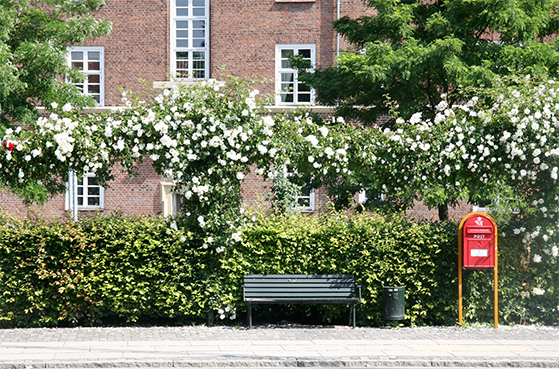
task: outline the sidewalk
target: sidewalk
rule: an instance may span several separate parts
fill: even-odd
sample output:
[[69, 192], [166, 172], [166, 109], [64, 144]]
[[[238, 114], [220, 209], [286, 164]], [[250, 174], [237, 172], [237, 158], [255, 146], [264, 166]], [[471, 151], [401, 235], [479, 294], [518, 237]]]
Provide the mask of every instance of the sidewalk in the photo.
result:
[[442, 366], [449, 367], [481, 366], [488, 367], [536, 367], [559, 368], [559, 328], [527, 326], [471, 329], [461, 329], [454, 327], [432, 327], [391, 329], [373, 328], [352, 328], [343, 326], [307, 328], [256, 327], [250, 331], [244, 328], [198, 326], [194, 327], [103, 328], [23, 329], [0, 329], [0, 369], [62, 368], [173, 367], [293, 367], [297, 366], [362, 367]]

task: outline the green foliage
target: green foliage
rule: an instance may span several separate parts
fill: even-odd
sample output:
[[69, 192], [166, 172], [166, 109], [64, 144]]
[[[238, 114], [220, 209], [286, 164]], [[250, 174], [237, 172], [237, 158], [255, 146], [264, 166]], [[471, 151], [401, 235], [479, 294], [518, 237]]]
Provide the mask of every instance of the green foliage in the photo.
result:
[[0, 229], [0, 317], [0, 326], [55, 326], [59, 325], [94, 324], [117, 318], [124, 322], [134, 322], [141, 318], [192, 316], [198, 315], [203, 307], [203, 264], [196, 262], [203, 260], [205, 252], [193, 246], [191, 235], [168, 228], [166, 222], [159, 218], [130, 219], [93, 217], [76, 223], [47, 223], [43, 221], [19, 221], [3, 219]]
[[556, 76], [558, 71], [559, 54], [556, 41], [543, 42], [556, 34], [559, 4], [557, 0], [484, 1], [480, 0], [465, 1], [367, 0], [367, 5], [377, 11], [376, 15], [352, 19], [344, 17], [334, 23], [334, 28], [354, 45], [354, 49], [341, 54], [335, 66], [308, 73], [304, 73], [304, 66], [299, 65], [302, 79], [317, 89], [317, 99], [325, 104], [338, 107], [338, 113], [345, 117], [357, 118], [363, 122], [375, 123], [378, 116], [390, 113], [390, 107], [385, 102], [387, 97], [398, 104], [398, 112], [407, 120], [413, 113], [422, 112], [426, 118], [432, 118], [436, 114], [435, 107], [441, 100], [441, 94], [446, 94], [450, 107], [461, 101], [460, 89], [467, 86], [489, 87], [496, 75], [526, 74]]
[[[358, 324], [370, 326], [382, 325], [382, 286], [404, 286], [406, 290], [406, 325], [454, 325], [457, 321], [457, 225], [452, 223], [414, 223], [401, 218], [366, 214], [354, 215], [333, 213], [321, 216], [262, 214], [256, 216], [242, 230], [242, 241], [219, 253], [204, 244], [194, 232], [179, 230], [174, 221], [155, 218], [92, 217], [69, 223], [6, 219], [0, 220], [0, 327], [59, 326], [168, 321], [183, 322], [204, 321], [210, 312], [217, 312], [220, 319], [235, 320], [245, 308], [242, 298], [242, 275], [253, 273], [318, 273], [353, 274], [362, 289], [362, 301], [358, 306]], [[558, 249], [550, 246], [541, 248], [541, 259], [531, 257], [524, 236], [511, 224], [500, 226], [499, 268], [500, 322], [507, 324], [536, 323], [558, 325], [559, 293]], [[464, 271], [464, 322], [491, 322], [493, 318], [493, 273], [489, 271]], [[347, 308], [343, 306], [283, 306], [265, 321], [272, 322], [312, 314], [303, 321], [346, 323]]]
[[[452, 225], [439, 224], [414, 224], [399, 218], [387, 219], [379, 216], [361, 215], [352, 216], [337, 214], [318, 217], [310, 217], [300, 214], [289, 216], [265, 215], [243, 230], [243, 243], [228, 250], [222, 264], [225, 274], [231, 276], [230, 293], [238, 302], [242, 296], [242, 274], [287, 274], [294, 273], [313, 274], [353, 274], [362, 287], [363, 301], [358, 307], [359, 324], [368, 325], [382, 325], [382, 287], [391, 285], [406, 286], [407, 312], [408, 322], [413, 325], [432, 324], [453, 324], [456, 318], [454, 306], [457, 298], [456, 277], [456, 242]], [[321, 310], [325, 317], [338, 317], [346, 313], [345, 308], [330, 307]]]
[[72, 0], [44, 0], [40, 1], [20, 0], [0, 0], [0, 123], [5, 126], [8, 119], [24, 122], [31, 125], [37, 117], [36, 105], [50, 106], [52, 102], [62, 104], [70, 103], [76, 106], [86, 106], [95, 103], [73, 86], [65, 83], [65, 78], [74, 81], [83, 79], [83, 75], [68, 67], [66, 59], [66, 48], [71, 45], [82, 44], [86, 39], [108, 35], [111, 29], [111, 23], [95, 19], [91, 14], [104, 4], [103, 0], [76, 1]]
[[280, 213], [285, 214], [294, 212], [294, 207], [296, 203], [297, 196], [301, 193], [301, 187], [289, 180], [286, 168], [280, 166], [276, 166], [276, 175], [274, 178], [273, 185], [271, 189], [272, 193], [271, 200], [273, 209]]

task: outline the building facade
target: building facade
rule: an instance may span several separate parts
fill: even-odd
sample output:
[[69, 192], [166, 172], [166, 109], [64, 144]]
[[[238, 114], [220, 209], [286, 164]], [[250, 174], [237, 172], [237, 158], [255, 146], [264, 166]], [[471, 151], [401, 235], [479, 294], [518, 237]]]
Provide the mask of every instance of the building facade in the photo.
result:
[[[314, 91], [298, 82], [296, 71], [290, 67], [288, 57], [293, 54], [301, 55], [312, 66], [328, 67], [334, 64], [337, 53], [347, 47], [332, 29], [332, 22], [342, 16], [358, 17], [373, 11], [365, 7], [362, 0], [109, 0], [96, 14], [100, 18], [112, 21], [113, 29], [110, 35], [83, 45], [71, 47], [68, 51], [68, 63], [84, 72], [86, 78], [79, 87], [98, 102], [98, 109], [122, 106], [122, 89], [147, 93], [152, 87], [162, 88], [176, 82], [218, 79], [225, 74], [253, 77], [263, 77], [271, 82], [258, 87], [262, 94], [275, 94], [273, 112], [302, 105], [312, 106], [319, 112], [329, 112], [328, 107], [314, 107]], [[172, 192], [172, 183], [158, 176], [151, 167], [148, 159], [142, 166], [138, 177], [130, 178], [115, 167], [116, 178], [108, 188], [100, 188], [94, 177], [86, 176], [77, 185], [79, 212], [94, 212], [106, 213], [117, 210], [130, 215], [167, 215], [176, 211], [178, 200]], [[62, 218], [68, 215], [69, 202], [66, 196], [56, 197], [43, 206], [27, 207], [15, 196], [3, 190], [0, 200], [3, 212], [12, 215], [22, 216], [31, 211], [45, 217]], [[265, 201], [270, 184], [255, 175], [248, 175], [243, 186], [246, 205], [257, 207]], [[318, 189], [304, 194], [300, 204], [303, 210], [312, 211], [326, 206], [326, 196]]]

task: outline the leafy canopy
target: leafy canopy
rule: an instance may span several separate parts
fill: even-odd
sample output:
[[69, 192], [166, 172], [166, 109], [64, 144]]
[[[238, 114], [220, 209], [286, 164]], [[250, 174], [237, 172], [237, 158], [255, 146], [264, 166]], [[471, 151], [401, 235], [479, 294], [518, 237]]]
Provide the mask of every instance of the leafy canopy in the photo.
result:
[[83, 75], [66, 64], [66, 48], [71, 45], [82, 44], [87, 38], [105, 36], [111, 31], [111, 23], [93, 18], [91, 14], [105, 4], [103, 0], [0, 0], [0, 121], [4, 126], [8, 119], [29, 123], [37, 118], [36, 105], [50, 106], [53, 101], [62, 104], [70, 103], [75, 106], [84, 106], [93, 104], [92, 100], [84, 96], [75, 86], [65, 83], [65, 79], [72, 81], [83, 80]]
[[414, 0], [368, 0], [366, 4], [376, 10], [376, 15], [352, 19], [344, 17], [334, 23], [334, 28], [353, 45], [353, 49], [341, 54], [335, 66], [308, 73], [302, 70], [300, 77], [317, 90], [317, 99], [323, 104], [338, 105], [338, 113], [342, 116], [359, 119], [367, 123], [376, 122], [379, 115], [387, 115], [393, 107], [405, 120], [418, 111], [431, 118], [436, 115], [436, 107], [444, 95], [451, 108], [461, 98], [459, 92], [464, 87], [489, 87], [496, 76], [525, 74], [557, 76], [559, 58], [558, 45], [552, 36], [557, 33], [559, 0], [440, 0], [436, 1]]

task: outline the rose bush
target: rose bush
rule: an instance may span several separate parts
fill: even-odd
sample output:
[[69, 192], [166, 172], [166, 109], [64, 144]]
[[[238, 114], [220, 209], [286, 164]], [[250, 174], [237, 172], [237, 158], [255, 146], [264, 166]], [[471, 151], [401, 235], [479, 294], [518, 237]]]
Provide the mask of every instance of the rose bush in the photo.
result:
[[[64, 191], [67, 170], [95, 173], [104, 185], [112, 178], [111, 169], [118, 162], [133, 175], [137, 163], [149, 157], [158, 173], [176, 183], [175, 190], [183, 195], [183, 207], [180, 216], [168, 222], [172, 228], [187, 229], [195, 235], [192, 244], [208, 257], [208, 266], [216, 262], [215, 254], [226, 255], [229, 247], [239, 242], [244, 221], [240, 183], [251, 169], [272, 179], [283, 166], [291, 173], [290, 179], [300, 185], [327, 186], [340, 204], [346, 207], [357, 191], [365, 189], [371, 203], [395, 203], [400, 208], [409, 208], [415, 200], [421, 200], [430, 206], [453, 204], [461, 199], [472, 202], [489, 202], [498, 219], [519, 225], [504, 233], [506, 237], [519, 237], [526, 254], [523, 267], [535, 269], [533, 280], [526, 281], [521, 292], [527, 297], [557, 299], [559, 281], [557, 267], [559, 191], [557, 184], [559, 161], [558, 115], [559, 111], [558, 84], [554, 81], [539, 82], [528, 79], [507, 81], [453, 109], [449, 109], [444, 100], [436, 107], [437, 113], [433, 119], [424, 119], [418, 112], [408, 121], [401, 120], [391, 129], [369, 128], [345, 123], [340, 117], [324, 121], [306, 113], [288, 115], [269, 115], [257, 99], [258, 92], [248, 83], [232, 78], [225, 85], [209, 82], [193, 87], [181, 87], [165, 90], [148, 103], [122, 97], [129, 109], [87, 116], [67, 105], [60, 108], [54, 104], [52, 115], [39, 119], [35, 127], [8, 129], [2, 138], [9, 148], [0, 154], [0, 171], [5, 185], [16, 190], [37, 182], [53, 193]], [[221, 280], [217, 277], [208, 288], [215, 297], [213, 306], [224, 311], [232, 298], [219, 294]], [[380, 201], [379, 194], [385, 194], [388, 201]]]

